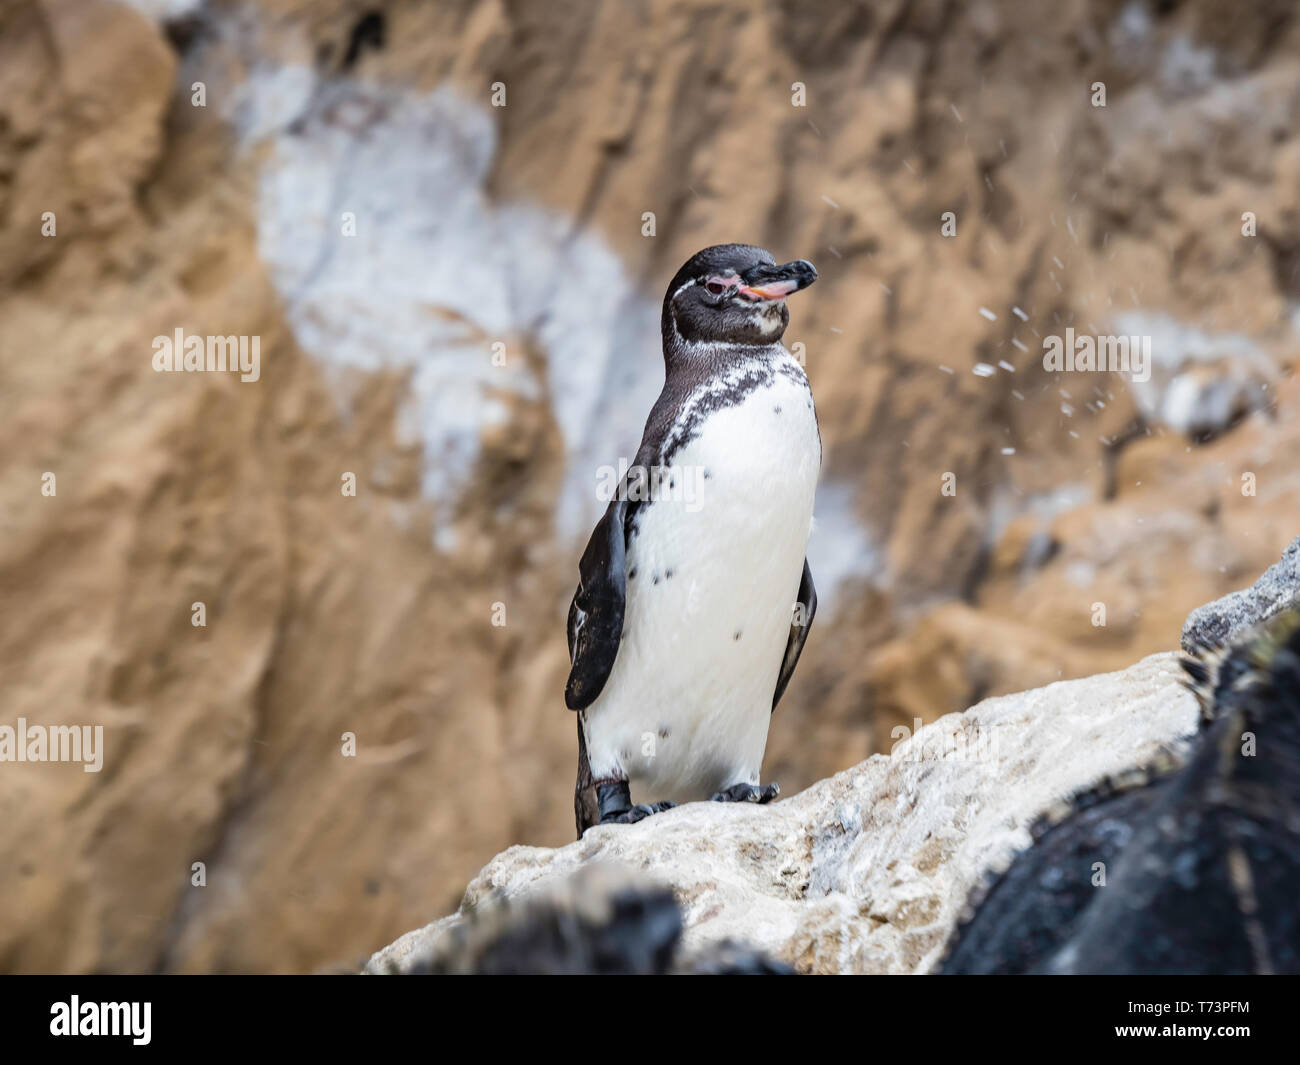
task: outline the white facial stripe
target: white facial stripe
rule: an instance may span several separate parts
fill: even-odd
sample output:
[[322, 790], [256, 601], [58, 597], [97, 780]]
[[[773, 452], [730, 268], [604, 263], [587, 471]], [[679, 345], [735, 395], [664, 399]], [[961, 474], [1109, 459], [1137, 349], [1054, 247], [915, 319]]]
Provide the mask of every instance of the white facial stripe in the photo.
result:
[[691, 279], [682, 285], [676, 290], [672, 294], [671, 300], [675, 300], [680, 294], [688, 288], [697, 284], [696, 279]]
[[[726, 274], [715, 274], [705, 279], [705, 284], [715, 281], [729, 285], [738, 279], [739, 275], [733, 270], [729, 270]], [[699, 283], [699, 279], [692, 278], [683, 284], [676, 290], [672, 294], [671, 300], [675, 300], [683, 291]]]

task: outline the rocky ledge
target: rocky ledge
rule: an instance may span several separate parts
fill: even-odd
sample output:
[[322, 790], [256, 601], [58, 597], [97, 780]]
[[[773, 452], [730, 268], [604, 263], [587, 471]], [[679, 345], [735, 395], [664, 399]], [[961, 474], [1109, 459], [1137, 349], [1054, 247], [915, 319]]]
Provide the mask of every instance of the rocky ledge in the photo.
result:
[[[1039, 816], [1084, 789], [1147, 764], [1181, 765], [1198, 722], [1197, 701], [1185, 686], [1177, 655], [1162, 652], [1123, 670], [990, 699], [928, 725], [883, 753], [769, 807], [691, 803], [630, 826], [594, 827], [581, 840], [556, 850], [515, 846], [498, 855], [470, 882], [458, 912], [402, 937], [373, 956], [366, 968], [371, 974], [465, 968], [454, 957], [484, 924], [483, 916], [573, 896], [574, 876], [589, 876], [589, 867], [612, 866], [643, 884], [670, 888], [681, 909], [680, 955], [696, 959], [741, 945], [804, 973], [925, 973], [935, 968], [973, 893], [1031, 842], [1030, 829]], [[1196, 626], [1221, 640], [1300, 599], [1299, 539], [1266, 577], [1267, 594], [1237, 593], [1195, 612]]]

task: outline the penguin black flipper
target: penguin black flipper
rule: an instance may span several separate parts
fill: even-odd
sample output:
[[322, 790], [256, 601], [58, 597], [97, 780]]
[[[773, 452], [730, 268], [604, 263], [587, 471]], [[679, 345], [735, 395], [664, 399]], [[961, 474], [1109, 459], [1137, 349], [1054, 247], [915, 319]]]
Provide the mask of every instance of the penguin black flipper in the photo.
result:
[[579, 583], [569, 609], [567, 631], [571, 668], [566, 687], [565, 700], [569, 710], [584, 710], [599, 696], [611, 672], [620, 644], [624, 618], [626, 587], [625, 559], [628, 504], [626, 498], [615, 498], [594, 530], [579, 564]]
[[794, 671], [809, 633], [817, 609], [817, 597], [809, 565], [805, 559], [796, 607], [792, 612], [792, 623], [771, 707], [774, 712]]

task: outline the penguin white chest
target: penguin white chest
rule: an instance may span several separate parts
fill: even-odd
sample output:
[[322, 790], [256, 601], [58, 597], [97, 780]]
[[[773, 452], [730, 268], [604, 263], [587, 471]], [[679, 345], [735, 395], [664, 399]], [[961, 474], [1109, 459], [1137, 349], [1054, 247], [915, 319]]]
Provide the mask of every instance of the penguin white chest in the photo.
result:
[[594, 778], [628, 776], [636, 801], [691, 801], [735, 783], [758, 783], [774, 695], [802, 573], [822, 452], [806, 377], [791, 356], [783, 356], [768, 379], [734, 396], [701, 396], [682, 410], [691, 423], [687, 440], [673, 453], [660, 497], [640, 506], [628, 545], [625, 619], [618, 655], [604, 691], [585, 713], [588, 750]]

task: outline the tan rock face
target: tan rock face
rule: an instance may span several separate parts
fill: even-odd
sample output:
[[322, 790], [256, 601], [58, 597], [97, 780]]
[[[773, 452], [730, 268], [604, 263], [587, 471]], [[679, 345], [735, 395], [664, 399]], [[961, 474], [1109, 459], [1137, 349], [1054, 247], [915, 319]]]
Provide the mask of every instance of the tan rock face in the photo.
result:
[[[688, 0], [643, 5], [391, 5], [381, 42], [355, 43], [356, 10], [344, 2], [216, 3], [197, 21], [162, 28], [128, 4], [22, 0], [0, 13], [0, 721], [103, 725], [106, 766], [0, 764], [0, 970], [296, 970], [352, 962], [456, 900], [474, 870], [511, 843], [558, 845], [570, 838], [573, 719], [562, 707], [565, 611], [582, 542], [557, 505], [634, 447], [657, 380], [656, 308], [668, 276], [697, 247], [736, 238], [815, 261], [822, 278], [791, 311], [818, 401], [827, 458], [814, 560], [825, 605], [773, 729], [766, 772], [791, 793], [893, 745], [897, 732], [995, 693], [1115, 667], [1175, 644], [1186, 611], [1253, 578], [1295, 536], [1297, 401], [1286, 312], [1294, 297], [1297, 29], [1290, 16], [1221, 18], [1210, 0], [1137, 22], [1124, 5], [847, 6], [815, 20], [797, 3], [714, 8]], [[1277, 373], [1262, 410], [1202, 448], [1158, 424], [1125, 449], [1106, 449], [1139, 410], [1121, 377], [1046, 374], [1040, 338], [1068, 327], [1104, 333], [1133, 308], [1167, 315], [1207, 334], [1243, 335]], [[261, 379], [152, 372], [153, 337], [185, 333], [260, 336]], [[607, 308], [587, 339], [572, 343], [576, 311]], [[357, 244], [331, 244], [345, 210], [357, 215]], [[923, 956], [925, 936], [879, 957]], [[1109, 88], [1104, 110], [1088, 100], [1095, 80]], [[1242, 212], [1258, 216], [1258, 237], [1242, 237]], [[490, 107], [492, 83], [508, 87], [507, 107]], [[509, 354], [502, 375], [490, 363], [498, 339]], [[752, 817], [709, 809], [676, 817]]]
[[515, 846], [498, 856], [470, 883], [458, 913], [404, 936], [372, 957], [366, 970], [380, 973], [415, 965], [474, 909], [498, 894], [513, 899], [553, 887], [580, 867], [610, 862], [671, 886], [684, 910], [687, 947], [734, 938], [810, 973], [923, 973], [936, 961], [971, 892], [987, 872], [1028, 843], [1028, 824], [1057, 798], [1174, 747], [1196, 724], [1195, 700], [1178, 684], [1181, 673], [1174, 656], [1162, 653], [1125, 670], [988, 700], [962, 714], [949, 714], [894, 748], [784, 801], [764, 807], [693, 803], [634, 825], [594, 827], [582, 840], [557, 850]]

